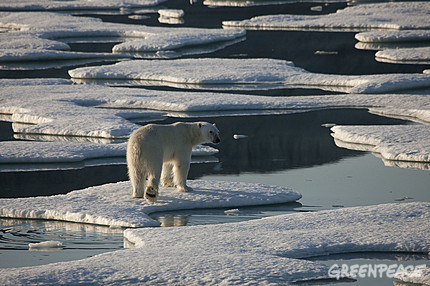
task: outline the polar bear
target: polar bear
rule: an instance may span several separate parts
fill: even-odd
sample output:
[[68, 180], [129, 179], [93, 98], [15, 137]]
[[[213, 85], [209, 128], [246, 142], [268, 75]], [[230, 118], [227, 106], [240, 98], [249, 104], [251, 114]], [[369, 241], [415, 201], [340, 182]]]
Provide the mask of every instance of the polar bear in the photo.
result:
[[140, 198], [144, 197], [148, 202], [155, 202], [158, 197], [158, 191], [160, 180], [163, 185], [171, 187], [175, 186], [179, 192], [187, 192], [193, 190], [186, 185], [186, 181], [189, 169], [192, 151], [192, 147], [204, 143], [212, 143], [216, 144], [220, 142], [219, 131], [214, 124], [203, 122], [193, 122], [191, 123], [179, 122], [173, 124], [167, 125], [149, 124], [136, 130], [131, 135], [127, 147], [127, 163], [129, 176], [133, 189], [133, 198]]

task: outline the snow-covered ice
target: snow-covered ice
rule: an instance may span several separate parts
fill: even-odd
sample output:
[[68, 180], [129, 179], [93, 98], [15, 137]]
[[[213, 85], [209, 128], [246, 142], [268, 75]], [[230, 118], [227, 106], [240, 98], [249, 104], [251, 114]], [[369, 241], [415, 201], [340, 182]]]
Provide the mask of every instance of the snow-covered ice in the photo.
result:
[[[78, 143], [72, 142], [42, 142], [20, 141], [0, 141], [0, 164], [4, 164], [11, 163], [15, 164], [20, 163], [42, 163], [75, 162], [88, 159], [101, 158], [107, 158], [120, 157], [124, 159], [126, 154], [127, 142], [115, 144]], [[192, 156], [210, 156], [218, 153], [218, 150], [212, 147], [200, 145], [193, 147]]]
[[19, 1], [9, 0], [3, 0], [0, 4], [0, 10], [5, 11], [23, 11], [21, 10], [46, 11], [83, 10], [95, 10], [99, 9], [104, 10], [110, 9], [131, 8], [138, 8], [158, 5], [166, 0], [129, 0], [125, 1], [121, 0], [93, 0], [89, 1], [85, 0], [63, 1], [45, 0], [23, 0]]
[[180, 18], [184, 16], [184, 11], [180, 9], [159, 9], [158, 12], [159, 15], [164, 17], [173, 18]]
[[430, 40], [430, 30], [382, 30], [380, 31], [371, 31], [356, 33], [355, 37], [358, 41], [368, 43], [388, 43], [411, 42], [426, 42]]
[[428, 16], [430, 12], [430, 4], [428, 1], [422, 2], [408, 2], [406, 6], [403, 2], [378, 3], [374, 4], [364, 4], [355, 6], [351, 6], [328, 15], [276, 15], [258, 16], [248, 20], [236, 21], [223, 21], [223, 27], [238, 27], [250, 29], [266, 29], [305, 30], [346, 30], [359, 31], [371, 29], [392, 29], [396, 30], [407, 29], [430, 29], [430, 19]]
[[304, 258], [331, 254], [355, 252], [428, 252], [430, 248], [430, 203], [418, 203], [388, 204], [323, 211], [290, 214], [238, 223], [198, 226], [179, 228], [159, 228], [127, 229], [124, 234], [127, 240], [135, 244], [136, 248], [106, 253], [82, 260], [65, 262], [33, 267], [0, 269], [0, 284], [76, 284], [80, 283], [125, 284], [133, 283], [191, 285], [203, 284], [208, 285], [246, 285], [250, 284], [269, 285], [289, 284], [296, 281], [324, 278], [328, 278], [329, 267], [319, 263], [297, 258]]
[[[250, 89], [254, 84], [260, 89], [271, 85], [284, 86], [298, 86], [306, 88], [318, 88], [331, 90], [344, 91], [350, 93], [384, 93], [407, 89], [430, 87], [430, 76], [426, 74], [396, 74], [358, 75], [336, 75], [312, 73], [294, 66], [293, 62], [271, 59], [237, 59], [215, 58], [202, 58], [198, 59], [154, 60], [139, 60], [125, 61], [114, 64], [95, 67], [86, 67], [70, 70], [69, 74], [73, 79], [124, 80], [132, 80], [149, 81], [153, 84], [158, 84], [192, 88], [225, 88], [229, 85], [243, 86]], [[216, 69], [208, 69], [209, 66], [216, 66]]]
[[419, 48], [414, 48], [392, 49], [378, 51], [375, 55], [376, 60], [381, 62], [394, 63], [417, 64], [430, 64], [430, 47], [421, 47]]
[[[0, 27], [11, 31], [0, 34], [0, 40], [2, 39], [0, 46], [0, 62], [8, 62], [12, 60], [24, 60], [69, 59], [94, 58], [92, 59], [130, 57], [121, 53], [126, 52], [136, 52], [143, 53], [139, 57], [176, 57], [182, 54], [188, 54], [203, 53], [220, 49], [243, 39], [246, 33], [244, 30], [205, 29], [197, 28], [179, 28], [153, 27], [104, 22], [99, 19], [87, 17], [80, 17], [57, 13], [45, 12], [0, 12]], [[72, 52], [66, 42], [74, 40], [71, 39], [79, 39], [83, 42], [92, 42], [98, 39], [108, 42], [114, 40], [122, 42], [112, 48], [115, 55], [107, 53], [86, 53]], [[174, 51], [183, 48], [187, 50]]]
[[13, 122], [12, 128], [15, 133], [64, 136], [78, 136], [85, 138], [127, 138], [131, 132], [140, 126], [133, 123], [129, 119], [137, 118], [141, 121], [150, 121], [155, 118], [159, 119], [170, 114], [176, 116], [184, 116], [188, 113], [199, 112], [203, 115], [210, 112], [222, 112], [239, 110], [243, 113], [247, 111], [264, 110], [299, 110], [336, 107], [354, 107], [371, 108], [372, 112], [389, 116], [402, 116], [425, 122], [430, 122], [430, 99], [428, 95], [396, 94], [364, 94], [286, 97], [272, 97], [219, 93], [156, 91], [141, 89], [116, 88], [99, 85], [71, 85], [69, 81], [61, 80], [1, 80], [0, 99], [0, 113], [10, 115], [5, 119]]
[[49, 219], [92, 224], [104, 225], [116, 227], [137, 227], [158, 226], [160, 223], [150, 218], [149, 214], [154, 212], [174, 210], [204, 208], [233, 207], [248, 205], [260, 205], [292, 202], [300, 199], [301, 195], [297, 192], [288, 188], [284, 187], [255, 184], [214, 181], [191, 180], [186, 183], [195, 190], [193, 192], [185, 193], [177, 192], [175, 188], [160, 187], [160, 196], [157, 203], [148, 203], [143, 200], [133, 199], [131, 195], [131, 185], [129, 181], [102, 185], [71, 192], [67, 194], [44, 197], [40, 197], [9, 199], [0, 199], [0, 217], [14, 218]]
[[352, 148], [342, 143], [354, 143], [355, 149], [375, 152], [380, 154], [384, 159], [388, 160], [430, 163], [430, 125], [398, 125], [384, 126], [379, 125], [377, 126], [335, 126], [331, 128], [333, 137], [338, 140], [336, 144], [341, 147]]
[[406, 271], [399, 273], [395, 273], [394, 277], [408, 283], [412, 283], [422, 285], [430, 285], [430, 267], [423, 267], [425, 268], [416, 269], [412, 271]]

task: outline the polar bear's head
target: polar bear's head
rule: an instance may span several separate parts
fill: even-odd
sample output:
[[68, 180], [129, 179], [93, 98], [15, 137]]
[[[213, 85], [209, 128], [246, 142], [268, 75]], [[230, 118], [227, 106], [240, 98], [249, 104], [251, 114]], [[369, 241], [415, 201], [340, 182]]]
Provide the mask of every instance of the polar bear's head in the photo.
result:
[[199, 126], [202, 137], [205, 142], [203, 143], [212, 143], [217, 144], [220, 142], [219, 131], [215, 125], [207, 122], [198, 122], [198, 126]]

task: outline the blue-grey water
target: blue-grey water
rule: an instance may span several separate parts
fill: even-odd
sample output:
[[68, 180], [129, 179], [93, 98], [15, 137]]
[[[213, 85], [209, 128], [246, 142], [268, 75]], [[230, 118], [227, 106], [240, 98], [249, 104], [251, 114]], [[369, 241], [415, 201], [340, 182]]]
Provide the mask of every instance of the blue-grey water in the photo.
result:
[[[429, 171], [385, 166], [382, 160], [369, 152], [352, 151], [337, 147], [334, 143], [329, 129], [321, 126], [324, 122], [348, 125], [359, 124], [411, 124], [411, 122], [373, 115], [362, 109], [329, 109], [292, 114], [209, 117], [202, 119], [216, 123], [222, 133], [222, 142], [219, 146], [218, 163], [192, 164], [189, 178], [263, 183], [290, 187], [302, 193], [303, 197], [299, 202], [267, 206], [239, 208], [239, 212], [232, 214], [225, 213], [226, 209], [195, 210], [155, 213], [151, 216], [161, 222], [164, 226], [178, 226], [236, 222], [280, 214], [403, 201], [430, 201]], [[246, 40], [203, 57], [224, 57], [247, 58], [263, 57], [289, 60], [311, 72], [343, 74], [403, 73], [420, 72], [430, 65], [414, 65], [387, 64], [374, 61], [374, 51], [358, 50], [354, 48], [356, 41], [352, 32], [248, 31]], [[83, 258], [123, 247], [122, 230], [64, 222], [0, 219], [0, 267], [29, 266]], [[0, 172], [0, 197], [22, 197], [57, 194], [96, 185], [127, 180], [126, 166], [122, 164], [51, 171]], [[162, 4], [169, 8], [179, 8], [185, 11], [184, 24], [177, 26], [220, 28], [222, 20], [239, 20], [259, 15], [279, 13], [314, 14], [329, 13], [345, 7], [346, 3], [324, 4], [322, 12], [310, 11], [314, 3], [303, 3], [246, 7], [209, 8], [198, 2], [191, 5], [186, 1], [170, 1]], [[332, 257], [328, 259], [315, 258], [329, 265], [336, 263], [392, 263], [399, 260], [411, 263], [422, 263], [428, 261], [428, 255], [415, 256], [387, 257], [382, 255], [369, 257], [363, 255]], [[43, 70], [14, 71], [4, 68], [0, 70], [0, 78], [27, 78], [52, 77], [69, 78], [67, 71], [77, 66], [68, 66]], [[106, 21], [148, 25], [169, 26], [158, 22], [158, 14], [142, 20], [132, 20], [126, 15], [114, 15], [107, 13], [86, 13], [87, 17], [98, 17]], [[252, 93], [270, 96], [282, 96], [320, 94], [328, 94], [322, 90], [280, 89]], [[114, 43], [71, 43], [72, 50], [87, 52], [109, 52]], [[62, 242], [64, 247], [56, 251], [28, 251], [28, 243], [45, 241], [54, 240]], [[10, 122], [0, 122], [0, 140], [15, 140]], [[350, 285], [393, 285], [393, 279], [360, 280]], [[336, 54], [316, 55], [315, 50], [337, 51]], [[246, 134], [248, 138], [237, 140], [233, 139], [233, 134]], [[163, 123], [174, 122], [178, 118], [167, 118]], [[155, 90], [161, 87], [147, 87]], [[185, 120], [196, 120], [192, 117]]]

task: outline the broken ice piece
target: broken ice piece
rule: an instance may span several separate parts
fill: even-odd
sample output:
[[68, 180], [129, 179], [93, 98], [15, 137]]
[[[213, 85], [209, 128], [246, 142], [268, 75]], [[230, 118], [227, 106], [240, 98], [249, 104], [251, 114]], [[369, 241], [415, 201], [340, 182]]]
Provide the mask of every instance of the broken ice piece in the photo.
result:
[[58, 249], [63, 248], [63, 244], [61, 242], [57, 241], [43, 241], [45, 242], [33, 243], [29, 243], [29, 250], [43, 250]]
[[235, 134], [234, 133], [233, 138], [237, 140], [237, 139], [241, 139], [249, 137], [247, 135]]
[[230, 215], [236, 215], [240, 213], [240, 210], [236, 208], [237, 209], [232, 209], [224, 211], [225, 214]]

